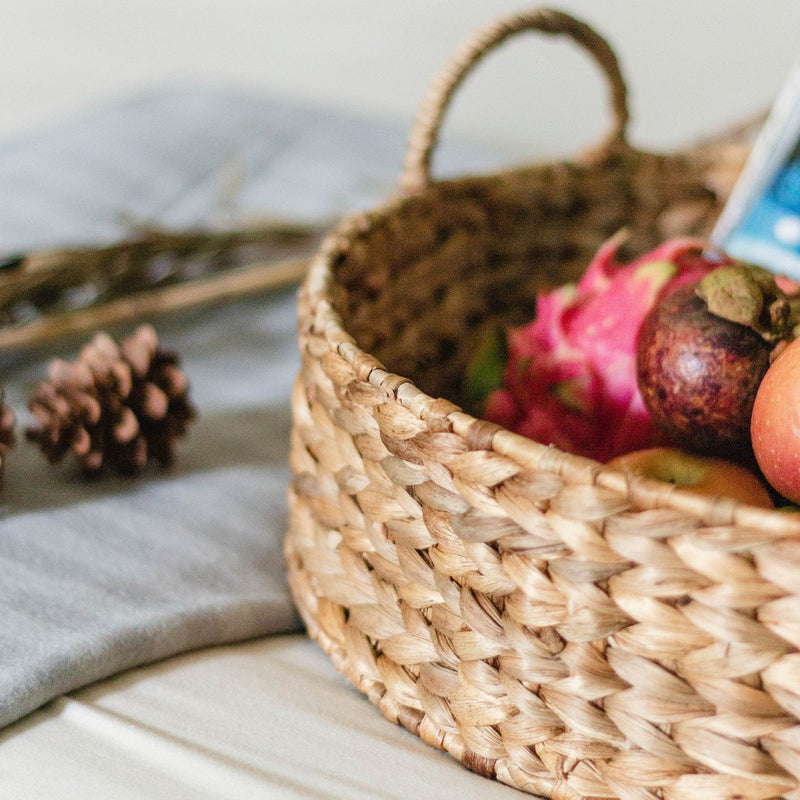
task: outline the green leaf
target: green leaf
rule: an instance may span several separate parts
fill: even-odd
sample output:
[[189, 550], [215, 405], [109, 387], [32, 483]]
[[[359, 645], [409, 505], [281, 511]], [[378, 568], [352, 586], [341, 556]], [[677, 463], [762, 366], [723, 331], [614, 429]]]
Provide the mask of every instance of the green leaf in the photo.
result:
[[467, 367], [465, 377], [464, 404], [467, 410], [477, 413], [482, 412], [489, 394], [502, 386], [502, 381], [508, 357], [508, 349], [505, 329], [498, 325], [487, 328]]

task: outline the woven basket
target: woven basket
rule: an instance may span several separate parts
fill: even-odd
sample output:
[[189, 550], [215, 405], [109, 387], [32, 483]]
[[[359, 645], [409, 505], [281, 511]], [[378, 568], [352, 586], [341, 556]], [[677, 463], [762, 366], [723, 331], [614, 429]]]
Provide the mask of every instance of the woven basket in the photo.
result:
[[[532, 441], [469, 415], [453, 402], [482, 324], [527, 322], [540, 289], [578, 277], [601, 242], [625, 225], [633, 251], [644, 251], [676, 233], [707, 234], [748, 151], [746, 140], [726, 138], [671, 155], [638, 152], [626, 143], [626, 92], [613, 52], [589, 27], [559, 12], [536, 10], [493, 23], [466, 44], [431, 88], [412, 133], [399, 194], [380, 209], [347, 219], [325, 239], [299, 295], [299, 340], [303, 361], [293, 398], [291, 517], [286, 547], [292, 593], [308, 629], [342, 673], [388, 717], [478, 772], [528, 792], [562, 800], [584, 798], [698, 800], [800, 798], [800, 596], [800, 525], [793, 516], [740, 505], [728, 498], [705, 499], [670, 485], [636, 478]], [[429, 161], [449, 98], [480, 57], [515, 33], [528, 30], [567, 35], [590, 53], [609, 80], [614, 125], [603, 144], [580, 159], [455, 180], [432, 181]]]

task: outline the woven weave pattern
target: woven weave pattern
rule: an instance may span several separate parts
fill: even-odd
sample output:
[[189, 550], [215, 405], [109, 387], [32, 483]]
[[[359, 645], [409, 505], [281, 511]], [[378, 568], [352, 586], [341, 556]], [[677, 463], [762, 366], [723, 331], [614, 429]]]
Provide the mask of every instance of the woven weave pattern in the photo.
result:
[[291, 518], [286, 544], [291, 589], [308, 629], [342, 672], [386, 715], [479, 773], [556, 800], [591, 798], [694, 800], [800, 798], [800, 581], [800, 524], [789, 516], [693, 495], [669, 485], [630, 477], [471, 417], [452, 402], [480, 325], [490, 318], [510, 323], [529, 313], [539, 288], [577, 276], [601, 241], [624, 224], [631, 229], [631, 247], [643, 251], [674, 232], [704, 234], [715, 217], [747, 150], [740, 143], [725, 141], [667, 157], [640, 153], [615, 140], [582, 161], [442, 182], [430, 181], [371, 213], [351, 218], [327, 237], [299, 297], [299, 340], [304, 364], [293, 395]]

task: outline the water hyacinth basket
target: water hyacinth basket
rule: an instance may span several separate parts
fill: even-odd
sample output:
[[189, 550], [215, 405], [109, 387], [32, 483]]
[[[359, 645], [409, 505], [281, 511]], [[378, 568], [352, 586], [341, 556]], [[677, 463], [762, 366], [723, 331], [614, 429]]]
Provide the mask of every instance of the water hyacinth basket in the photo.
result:
[[[433, 83], [413, 129], [398, 193], [380, 208], [346, 219], [324, 239], [299, 294], [299, 340], [303, 363], [292, 400], [290, 523], [285, 547], [293, 596], [309, 631], [343, 674], [389, 718], [477, 772], [524, 791], [560, 800], [595, 798], [702, 800], [800, 798], [800, 522], [792, 515], [740, 505], [728, 498], [702, 498], [668, 484], [627, 476], [601, 464], [529, 440], [468, 414], [458, 406], [459, 386], [483, 325], [525, 323], [540, 289], [578, 278], [601, 243], [624, 226], [630, 230], [630, 251], [642, 253], [674, 234], [707, 235], [750, 149], [746, 137], [731, 134], [670, 155], [642, 152], [626, 143], [626, 92], [613, 51], [595, 31], [564, 13], [537, 9], [493, 22], [467, 42]], [[438, 181], [430, 175], [431, 156], [448, 103], [461, 81], [482, 56], [515, 34], [530, 31], [567, 36], [588, 52], [607, 79], [614, 126], [601, 145], [577, 159]]]

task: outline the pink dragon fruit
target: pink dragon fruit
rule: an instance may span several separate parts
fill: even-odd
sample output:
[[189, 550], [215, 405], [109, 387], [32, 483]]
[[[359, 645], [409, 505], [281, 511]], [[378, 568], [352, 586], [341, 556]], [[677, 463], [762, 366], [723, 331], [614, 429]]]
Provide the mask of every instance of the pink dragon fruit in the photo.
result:
[[484, 417], [539, 442], [554, 445], [565, 451], [605, 461], [625, 452], [666, 443], [663, 435], [654, 427], [638, 389], [636, 373], [636, 347], [638, 331], [647, 312], [664, 297], [681, 286], [695, 282], [716, 267], [729, 261], [725, 256], [706, 253], [706, 242], [689, 238], [673, 239], [627, 265], [614, 262], [620, 239], [615, 236], [601, 247], [578, 284], [566, 285], [538, 296], [535, 319], [525, 326], [507, 332], [508, 358], [503, 375], [503, 385], [488, 396]]

